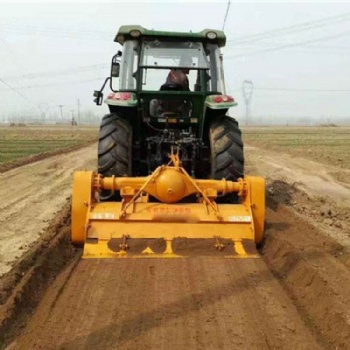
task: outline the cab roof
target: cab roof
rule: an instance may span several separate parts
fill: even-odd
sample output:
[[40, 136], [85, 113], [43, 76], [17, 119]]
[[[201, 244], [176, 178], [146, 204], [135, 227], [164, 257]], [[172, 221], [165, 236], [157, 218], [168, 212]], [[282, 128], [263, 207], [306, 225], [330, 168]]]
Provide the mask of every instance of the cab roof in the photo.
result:
[[[114, 41], [119, 43], [119, 44], [123, 45], [126, 40], [130, 39], [134, 39], [141, 40], [145, 38], [150, 39], [157, 39], [155, 38], [164, 39], [172, 39], [180, 41], [186, 41], [184, 40], [194, 41], [216, 43], [220, 47], [225, 46], [226, 42], [226, 37], [223, 31], [219, 30], [211, 29], [205, 29], [199, 32], [183, 32], [163, 31], [149, 30], [141, 26], [137, 25], [124, 25], [119, 28], [118, 34], [115, 37]], [[217, 37], [213, 38], [214, 34], [209, 33], [215, 33]]]

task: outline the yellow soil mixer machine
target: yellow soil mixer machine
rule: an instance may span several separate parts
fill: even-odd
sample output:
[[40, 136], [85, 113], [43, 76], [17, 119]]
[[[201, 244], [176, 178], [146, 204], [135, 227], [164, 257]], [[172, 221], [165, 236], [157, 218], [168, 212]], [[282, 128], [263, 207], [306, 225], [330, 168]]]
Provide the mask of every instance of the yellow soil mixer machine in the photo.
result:
[[[169, 258], [185, 257], [196, 255], [248, 258], [257, 256], [255, 246], [262, 242], [265, 217], [265, 184], [263, 178], [248, 176], [237, 181], [193, 179], [182, 166], [177, 154], [172, 154], [170, 163], [159, 167], [148, 177], [105, 177], [90, 171], [79, 171], [74, 174], [72, 205], [72, 225], [71, 236], [73, 244], [84, 245], [84, 258], [118, 258], [135, 257], [150, 258], [154, 257]], [[103, 202], [98, 199], [101, 190], [119, 191], [121, 200], [116, 202]], [[220, 204], [216, 201], [218, 197], [233, 192], [237, 193], [238, 204]]]

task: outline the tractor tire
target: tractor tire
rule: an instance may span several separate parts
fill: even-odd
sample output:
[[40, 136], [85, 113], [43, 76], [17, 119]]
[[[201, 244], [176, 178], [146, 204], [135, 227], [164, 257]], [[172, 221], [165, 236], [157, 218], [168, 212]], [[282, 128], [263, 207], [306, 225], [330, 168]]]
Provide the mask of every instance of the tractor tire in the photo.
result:
[[[98, 149], [98, 172], [106, 177], [113, 176], [120, 177], [132, 175], [132, 127], [129, 121], [122, 118], [116, 114], [109, 114], [103, 117], [100, 127]], [[104, 201], [109, 200], [120, 200], [120, 196], [119, 193], [112, 194], [111, 191], [103, 190], [100, 194], [100, 200]]]
[[[223, 116], [215, 120], [214, 120], [210, 127], [210, 131], [211, 163], [211, 178], [214, 179], [220, 180], [224, 178], [231, 181], [237, 181], [238, 178], [244, 178], [244, 161], [243, 144], [240, 129], [236, 120], [227, 116]], [[223, 198], [218, 198], [219, 202], [226, 202], [230, 203], [238, 201], [238, 196], [234, 193], [223, 196]]]

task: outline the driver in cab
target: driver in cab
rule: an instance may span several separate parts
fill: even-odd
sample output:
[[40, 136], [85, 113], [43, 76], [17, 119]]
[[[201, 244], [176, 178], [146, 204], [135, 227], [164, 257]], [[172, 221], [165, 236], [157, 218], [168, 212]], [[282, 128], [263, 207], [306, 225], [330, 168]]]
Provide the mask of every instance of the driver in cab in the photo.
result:
[[[190, 70], [191, 69], [187, 68], [192, 66], [192, 58], [187, 56], [183, 56], [180, 60], [179, 68], [177, 68], [171, 69], [168, 75], [166, 80], [165, 85], [173, 85], [177, 86], [180, 90], [186, 91], [190, 91], [189, 86], [189, 81], [187, 75], [187, 73], [188, 75]], [[182, 67], [187, 67], [185, 68], [180, 68]]]

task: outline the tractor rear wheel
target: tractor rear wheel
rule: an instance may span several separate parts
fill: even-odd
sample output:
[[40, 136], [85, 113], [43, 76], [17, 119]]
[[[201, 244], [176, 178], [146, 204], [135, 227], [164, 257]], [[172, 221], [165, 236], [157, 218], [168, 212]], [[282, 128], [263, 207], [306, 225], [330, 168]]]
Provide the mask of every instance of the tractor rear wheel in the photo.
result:
[[[117, 177], [128, 176], [132, 176], [132, 127], [129, 121], [122, 118], [116, 114], [109, 114], [104, 116], [101, 123], [99, 135], [98, 152], [98, 172], [104, 176], [111, 176], [113, 175]], [[100, 193], [100, 198], [102, 201], [109, 200], [117, 200], [121, 198], [118, 193], [113, 195], [110, 191], [105, 190]]]
[[[223, 116], [215, 120], [214, 120], [210, 127], [210, 132], [211, 162], [211, 178], [219, 180], [225, 178], [226, 180], [235, 181], [239, 178], [244, 178], [244, 161], [243, 144], [240, 129], [236, 120], [227, 116]], [[225, 195], [222, 201], [227, 202], [237, 202], [238, 198], [236, 194]]]

